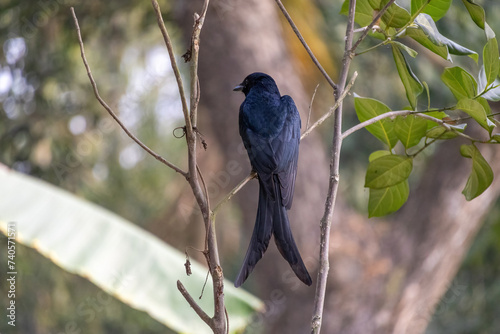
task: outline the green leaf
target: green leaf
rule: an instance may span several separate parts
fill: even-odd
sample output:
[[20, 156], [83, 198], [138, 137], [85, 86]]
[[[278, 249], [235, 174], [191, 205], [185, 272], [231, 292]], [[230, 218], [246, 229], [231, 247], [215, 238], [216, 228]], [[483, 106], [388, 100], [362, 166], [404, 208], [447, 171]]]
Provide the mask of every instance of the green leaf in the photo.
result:
[[374, 160], [369, 163], [365, 179], [365, 187], [378, 189], [392, 186], [404, 181], [408, 178], [412, 170], [413, 165], [412, 163], [413, 159], [410, 157], [406, 157], [395, 155], [385, 155]]
[[[443, 140], [448, 139], [452, 139], [458, 136], [458, 134], [454, 131], [448, 130], [442, 126], [438, 125], [428, 130], [425, 137]], [[450, 125], [451, 128], [459, 132], [463, 132], [468, 124], [463, 123], [465, 124], [454, 125]]]
[[[487, 83], [485, 71], [484, 67], [483, 65], [480, 69], [478, 77], [478, 94], [481, 94], [481, 97], [485, 98], [486, 100], [493, 101], [500, 101], [500, 80], [495, 78], [494, 82], [487, 87]], [[483, 92], [487, 89], [488, 89], [486, 93]]]
[[[441, 111], [433, 111], [429, 112], [424, 113], [429, 116], [442, 120], [446, 117], [448, 117], [448, 116], [445, 112]], [[427, 123], [427, 130], [428, 130], [436, 126], [437, 123], [430, 120], [428, 120]]]
[[474, 78], [468, 72], [463, 69], [459, 67], [453, 67], [451, 68], [445, 68], [441, 77], [442, 81], [447, 85], [457, 100], [465, 98], [473, 98], [476, 94], [477, 88], [477, 84]]
[[488, 24], [488, 23], [485, 22], [485, 29], [484, 29], [487, 40], [494, 38], [495, 38], [495, 34], [494, 32]]
[[486, 77], [486, 86], [489, 86], [497, 77], [499, 72], [500, 66], [498, 44], [496, 38], [491, 38], [493, 39], [489, 39], [483, 49], [483, 64]]
[[415, 58], [418, 54], [418, 52], [404, 44], [397, 41], [392, 41], [389, 43], [396, 45], [402, 50], [407, 51], [405, 52], [413, 58]]
[[[387, 10], [382, 16], [382, 20], [388, 27], [401, 28], [403, 27], [410, 21], [411, 17], [407, 10], [401, 7], [394, 2]], [[380, 3], [380, 8], [383, 8], [390, 0], [382, 0]]]
[[[0, 168], [1, 199], [0, 204], [0, 229], [5, 235], [8, 222], [15, 222], [18, 236], [17, 242], [33, 248], [67, 271], [83, 276], [108, 293], [134, 308], [149, 313], [149, 315], [177, 332], [188, 333], [212, 333], [209, 327], [197, 316], [177, 289], [177, 280], [181, 280], [188, 291], [194, 296], [198, 296], [205, 281], [207, 268], [191, 259], [192, 276], [187, 277], [185, 271], [185, 255], [165, 243], [155, 236], [111, 212], [37, 179], [5, 168]], [[264, 307], [260, 300], [241, 289], [235, 289], [229, 281], [225, 281], [224, 295], [232, 331], [242, 331], [251, 320], [252, 313]], [[213, 314], [213, 304], [210, 283], [200, 301], [197, 297], [196, 302], [209, 314]]]
[[[368, 25], [372, 22], [373, 18], [373, 9], [370, 5], [368, 0], [359, 0], [356, 2], [355, 15], [355, 22], [361, 26], [364, 27]], [[341, 8], [340, 14], [348, 16], [349, 6], [349, 0], [345, 0]]]
[[409, 148], [414, 146], [418, 144], [423, 137], [425, 137], [427, 130], [427, 121], [414, 115], [409, 115], [405, 117], [401, 116], [397, 116], [395, 123], [395, 132], [399, 140], [401, 141], [405, 148]]
[[500, 142], [500, 134], [493, 134], [491, 138], [497, 142]]
[[[434, 21], [437, 21], [443, 17], [446, 13], [450, 7], [452, 0], [411, 0], [411, 14], [413, 15], [421, 11], [431, 16]], [[423, 7], [423, 11], [422, 10]]]
[[440, 44], [436, 45], [421, 28], [414, 28], [410, 26], [406, 30], [405, 34], [429, 50], [438, 55], [444, 59], [452, 62], [451, 56], [449, 54], [448, 49], [445, 44]]
[[439, 139], [443, 140], [448, 139], [452, 139], [458, 136], [458, 134], [452, 131], [448, 131], [447, 129], [442, 126], [435, 126], [427, 131], [426, 136], [426, 137], [435, 139]]
[[479, 98], [474, 99], [482, 105], [487, 116], [492, 114], [492, 111], [490, 106], [488, 102], [485, 98], [481, 97], [477, 97]]
[[386, 150], [379, 150], [372, 152], [369, 157], [369, 162], [370, 162], [380, 157], [388, 155], [391, 155], [391, 152]]
[[407, 201], [409, 194], [409, 185], [407, 180], [393, 186], [380, 189], [375, 189], [371, 188], [369, 197], [368, 208], [369, 217], [381, 217], [396, 211]]
[[483, 193], [491, 184], [493, 180], [493, 172], [491, 168], [478, 149], [473, 145], [462, 145], [460, 148], [460, 152], [464, 157], [472, 159], [472, 170], [465, 187], [462, 193], [464, 194], [466, 199], [469, 201], [475, 198]]
[[479, 5], [475, 4], [473, 0], [462, 0], [462, 1], [467, 9], [472, 19], [478, 27], [479, 27], [484, 30], [485, 28], [485, 12], [483, 8]]
[[414, 22], [418, 25], [419, 28], [423, 30], [426, 36], [435, 44], [439, 46], [444, 45], [447, 47], [449, 53], [456, 55], [467, 55], [474, 59], [477, 63], [478, 57], [476, 52], [472, 50], [466, 48], [460, 45], [440, 34], [432, 18], [427, 14], [419, 14]]
[[464, 99], [459, 100], [457, 104], [456, 108], [461, 110], [465, 112], [470, 116], [491, 134], [492, 131], [495, 126], [495, 124], [488, 118], [485, 110], [481, 104], [475, 100], [466, 98], [462, 98]]
[[417, 98], [423, 91], [423, 87], [418, 78], [414, 74], [406, 61], [402, 52], [397, 44], [391, 44], [393, 53], [394, 60], [396, 64], [397, 69], [402, 82], [405, 88], [407, 98], [414, 111], [417, 105]]
[[[355, 97], [355, 108], [357, 116], [360, 122], [363, 122], [372, 118], [390, 111], [390, 108], [378, 100], [367, 98]], [[393, 148], [398, 139], [394, 131], [394, 122], [388, 119], [384, 119], [366, 127], [366, 129], [382, 142], [389, 146], [389, 148]]]

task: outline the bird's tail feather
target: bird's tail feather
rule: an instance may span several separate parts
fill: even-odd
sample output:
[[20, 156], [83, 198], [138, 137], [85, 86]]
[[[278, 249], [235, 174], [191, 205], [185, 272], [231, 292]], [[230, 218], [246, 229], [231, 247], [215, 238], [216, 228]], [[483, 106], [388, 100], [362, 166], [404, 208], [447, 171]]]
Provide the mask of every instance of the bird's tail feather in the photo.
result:
[[273, 230], [273, 225], [272, 221], [273, 213], [273, 201], [269, 199], [263, 186], [259, 185], [259, 200], [256, 221], [250, 243], [242, 265], [234, 284], [237, 287], [241, 286], [250, 274], [259, 260], [261, 259], [268, 246]]
[[[312, 284], [312, 280], [304, 264], [293, 237], [285, 206], [281, 205], [280, 195], [277, 195], [278, 199], [274, 202], [273, 231], [277, 247], [281, 254], [287, 261], [298, 278], [304, 283], [309, 286]], [[276, 181], [276, 186], [279, 187], [279, 185]]]

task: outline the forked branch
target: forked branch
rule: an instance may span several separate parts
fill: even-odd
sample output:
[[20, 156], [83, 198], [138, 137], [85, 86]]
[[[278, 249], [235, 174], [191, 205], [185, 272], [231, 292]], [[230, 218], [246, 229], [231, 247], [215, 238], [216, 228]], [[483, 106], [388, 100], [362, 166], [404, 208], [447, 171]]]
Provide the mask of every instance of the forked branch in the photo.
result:
[[134, 135], [130, 132], [127, 128], [120, 120], [114, 111], [109, 106], [101, 97], [98, 91], [97, 85], [94, 79], [89, 65], [86, 58], [84, 48], [81, 32], [78, 20], [73, 7], [70, 8], [77, 31], [81, 54], [82, 59], [85, 67], [95, 95], [97, 100], [130, 138], [138, 144], [142, 148], [157, 160], [184, 176], [187, 180], [189, 174], [168, 161], [155, 152], [143, 143]]

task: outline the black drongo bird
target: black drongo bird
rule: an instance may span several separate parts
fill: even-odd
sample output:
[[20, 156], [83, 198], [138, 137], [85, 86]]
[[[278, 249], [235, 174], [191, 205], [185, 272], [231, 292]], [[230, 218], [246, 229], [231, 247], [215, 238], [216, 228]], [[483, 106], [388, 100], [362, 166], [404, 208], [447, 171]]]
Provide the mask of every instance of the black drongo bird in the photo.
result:
[[308, 285], [312, 284], [311, 278], [304, 264], [293, 238], [287, 214], [287, 210], [291, 208], [297, 170], [301, 122], [298, 111], [292, 98], [287, 95], [281, 96], [277, 86], [273, 78], [266, 74], [257, 72], [247, 76], [242, 83], [234, 88], [235, 91], [242, 91], [245, 95], [245, 99], [240, 107], [239, 116], [239, 131], [246, 149], [253, 169], [258, 174], [259, 188], [259, 197], [257, 215], [252, 237], [243, 263], [234, 286], [239, 287], [247, 278], [263, 255], [267, 248], [272, 234], [274, 234], [275, 242], [282, 256], [287, 260], [294, 272], [301, 281]]

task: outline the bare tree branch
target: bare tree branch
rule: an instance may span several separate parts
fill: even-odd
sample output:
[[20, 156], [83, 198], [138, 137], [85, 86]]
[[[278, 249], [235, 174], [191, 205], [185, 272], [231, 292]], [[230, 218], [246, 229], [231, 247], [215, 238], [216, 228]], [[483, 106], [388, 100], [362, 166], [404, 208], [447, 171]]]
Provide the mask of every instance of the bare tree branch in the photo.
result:
[[212, 212], [212, 215], [216, 215], [219, 209], [226, 203], [240, 190], [251, 180], [257, 176], [256, 172], [253, 171], [244, 179], [234, 188], [216, 205]]
[[121, 122], [112, 110], [99, 95], [96, 84], [85, 56], [83, 43], [77, 18], [73, 8], [71, 10], [78, 34], [82, 58], [93, 88], [96, 97], [101, 104], [129, 136], [145, 150], [157, 159], [184, 176], [189, 183], [202, 213], [205, 225], [206, 233], [205, 253], [214, 288], [214, 315], [211, 319], [194, 301], [180, 281], [178, 281], [178, 289], [200, 317], [217, 334], [223, 334], [228, 332], [228, 322], [226, 309], [224, 303], [224, 278], [219, 259], [215, 231], [214, 216], [211, 214], [208, 195], [205, 182], [196, 162], [196, 144], [197, 140], [196, 119], [199, 96], [198, 68], [199, 40], [201, 30], [210, 0], [205, 0], [201, 16], [196, 14], [191, 47], [191, 112], [188, 108], [180, 72], [176, 62], [171, 41], [164, 23], [157, 0], [152, 0], [152, 4], [157, 16], [157, 20], [169, 53], [172, 68], [176, 77], [186, 125], [185, 130], [188, 149], [188, 164], [189, 172], [183, 171], [154, 152], [136, 138]]
[[320, 125], [327, 119], [331, 116], [332, 116], [334, 112], [343, 101], [345, 98], [349, 93], [357, 77], [358, 73], [354, 72], [352, 76], [351, 80], [336, 100], [335, 104], [331, 107], [329, 111], [326, 113], [308, 128], [304, 132], [301, 136], [301, 140], [303, 139], [311, 133], [314, 129]]
[[308, 114], [306, 125], [305, 129], [307, 130], [309, 127], [311, 114], [312, 112], [312, 107], [317, 91], [319, 84], [317, 84], [314, 91], [309, 105]]
[[70, 8], [76, 28], [81, 52], [81, 56], [93, 89], [96, 98], [99, 102], [104, 108], [119, 125], [130, 138], [134, 141], [142, 148], [157, 160], [184, 176], [187, 180], [189, 174], [178, 167], [168, 161], [152, 150], [138, 139], [135, 135], [132, 134], [120, 120], [116, 114], [102, 98], [99, 94], [98, 89], [85, 55], [84, 46], [81, 34], [79, 23], [73, 7]]
[[152, 4], [156, 14], [157, 18], [158, 25], [162, 34], [169, 54], [171, 65], [175, 75], [181, 101], [182, 105], [183, 112], [186, 124], [186, 133], [192, 133], [192, 127], [187, 104], [181, 75], [176, 62], [172, 44], [170, 37], [164, 23], [160, 8], [158, 3], [156, 0], [152, 0]]
[[[341, 101], [334, 113], [334, 122], [331, 155], [329, 186], [325, 206], [324, 214], [321, 220], [320, 233], [320, 254], [318, 276], [315, 294], [313, 315], [311, 322], [311, 333], [320, 333], [322, 321], [327, 282], [329, 267], [329, 247], [330, 232], [339, 181], [339, 175], [340, 153], [342, 142], [342, 120], [343, 102]], [[344, 92], [351, 62], [353, 57], [352, 44], [354, 29], [354, 18], [355, 14], [356, 0], [349, 0], [349, 10], [348, 21], [346, 29], [346, 37], [340, 79], [337, 88], [334, 92], [336, 100], [340, 99]]]
[[180, 292], [184, 297], [189, 304], [197, 314], [208, 326], [212, 327], [212, 318], [210, 318], [196, 302], [185, 288], [179, 279], [177, 282], [177, 287]]
[[281, 0], [275, 0], [278, 6], [289, 23], [292, 29], [306, 50], [313, 62], [317, 67], [322, 74], [333, 89], [336, 89], [337, 86], [319, 62], [310, 48], [304, 39], [301, 34], [291, 17], [282, 3]]

